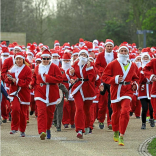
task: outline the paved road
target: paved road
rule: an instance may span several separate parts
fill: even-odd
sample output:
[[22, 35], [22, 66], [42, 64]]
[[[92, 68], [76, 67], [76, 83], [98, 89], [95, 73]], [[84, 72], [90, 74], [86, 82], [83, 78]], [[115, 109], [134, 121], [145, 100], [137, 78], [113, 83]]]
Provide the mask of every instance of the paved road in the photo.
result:
[[47, 140], [41, 141], [38, 134], [37, 129], [37, 124], [36, 120], [34, 116], [32, 116], [26, 130], [26, 137], [24, 138], [19, 137], [19, 132], [14, 135], [9, 135], [10, 129], [10, 122], [6, 123], [7, 124], [2, 124], [1, 129], [1, 155], [4, 156], [138, 156], [138, 149], [140, 144], [146, 139], [156, 134], [156, 127], [152, 128], [147, 123], [147, 130], [140, 130], [141, 124], [141, 120], [134, 117], [131, 117], [124, 139], [125, 139], [125, 147], [118, 146], [118, 143], [113, 142], [113, 132], [107, 131], [107, 128], [100, 130], [96, 121], [95, 124], [95, 128], [92, 134], [86, 135], [83, 140], [76, 139], [76, 134], [74, 130], [69, 128], [70, 129], [63, 129], [62, 132], [56, 132], [56, 130], [53, 126], [52, 131], [52, 136], [51, 140]]

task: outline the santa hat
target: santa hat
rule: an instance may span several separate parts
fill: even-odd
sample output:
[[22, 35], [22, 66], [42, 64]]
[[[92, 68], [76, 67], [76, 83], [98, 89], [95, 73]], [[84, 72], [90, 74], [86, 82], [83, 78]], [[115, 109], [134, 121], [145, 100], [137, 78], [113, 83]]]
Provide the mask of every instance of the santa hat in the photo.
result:
[[25, 49], [25, 45], [23, 45], [21, 46], [24, 51]]
[[60, 44], [58, 40], [55, 40], [54, 43], [54, 48], [56, 46], [60, 46]]
[[47, 49], [45, 49], [42, 53], [41, 57], [51, 57], [51, 54], [49, 50]]
[[129, 54], [129, 50], [128, 46], [122, 43], [119, 47], [118, 52], [123, 48], [125, 48], [128, 52]]
[[88, 41], [89, 42], [86, 42], [85, 46], [87, 46], [89, 52], [92, 51], [93, 47], [93, 43]]
[[14, 49], [20, 49], [18, 50], [22, 51], [21, 47], [17, 45], [17, 46], [14, 47]]
[[107, 44], [111, 44], [114, 48], [114, 44], [113, 40], [109, 39], [106, 39], [105, 43], [105, 47]]
[[55, 46], [54, 49], [55, 50], [59, 51], [60, 50], [60, 46]]
[[66, 48], [64, 49], [70, 48], [70, 44], [68, 43], [64, 43], [63, 47]]
[[100, 41], [99, 48], [103, 48], [103, 50], [105, 45], [102, 41], [101, 43]]
[[2, 41], [1, 44], [2, 47], [7, 47], [6, 42], [7, 41]]
[[2, 47], [2, 51], [1, 55], [3, 56], [4, 55], [8, 55], [9, 56], [10, 55], [9, 50], [7, 47]]
[[150, 60], [151, 58], [148, 52], [147, 53], [145, 52], [141, 54], [141, 61], [142, 61], [144, 56], [148, 56]]
[[99, 42], [96, 38], [94, 41], [93, 39], [93, 44], [99, 44]]
[[32, 44], [36, 47], [37, 47], [37, 43], [35, 42]]
[[13, 44], [9, 44], [8, 49], [10, 50], [8, 51], [14, 50], [14, 45]]
[[128, 42], [125, 41], [121, 44], [126, 44], [124, 45], [128, 46]]
[[52, 57], [55, 56], [56, 56], [60, 57], [59, 52], [59, 51], [52, 49], [49, 51], [52, 53]]
[[41, 56], [37, 55], [35, 58], [35, 63], [37, 61], [41, 61]]
[[76, 43], [74, 46], [74, 48], [79, 48], [79, 43]]
[[43, 46], [43, 43], [39, 43], [39, 47]]
[[81, 53], [85, 53], [88, 57], [89, 56], [88, 52], [88, 48], [84, 47], [80, 50], [79, 55], [79, 57]]
[[18, 46], [18, 43], [16, 42], [11, 43], [15, 46]]
[[136, 43], [132, 43], [132, 47], [135, 48], [136, 48]]
[[27, 48], [29, 49], [31, 45], [31, 43], [27, 43]]
[[48, 50], [50, 48], [46, 45], [42, 45], [41, 48], [41, 49], [44, 48]]
[[89, 55], [89, 59], [93, 60], [94, 62], [94, 59], [92, 55]]
[[16, 53], [15, 58], [16, 60], [16, 58], [20, 58], [25, 59], [23, 52], [18, 52], [20, 53]]
[[128, 46], [131, 50], [132, 49], [132, 45], [130, 44], [128, 44]]
[[84, 39], [82, 38], [79, 39], [79, 44], [83, 44], [84, 43]]
[[62, 60], [71, 60], [71, 54], [67, 52], [65, 53], [64, 54]]
[[12, 51], [10, 51], [10, 56], [14, 56], [14, 52]]
[[76, 47], [73, 51], [73, 52], [72, 56], [77, 55], [79, 55], [79, 51], [81, 51], [77, 48]]
[[34, 58], [36, 48], [35, 45], [32, 44], [27, 52], [27, 54], [31, 54]]

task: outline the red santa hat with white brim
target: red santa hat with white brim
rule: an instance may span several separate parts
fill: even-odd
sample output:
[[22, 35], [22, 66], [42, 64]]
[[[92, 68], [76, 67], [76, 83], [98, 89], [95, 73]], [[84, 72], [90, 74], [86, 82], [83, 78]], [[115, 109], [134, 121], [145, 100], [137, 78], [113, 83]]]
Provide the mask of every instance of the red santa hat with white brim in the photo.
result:
[[105, 47], [107, 44], [111, 44], [114, 48], [114, 44], [113, 40], [109, 39], [106, 39], [105, 43]]
[[64, 53], [62, 60], [71, 60], [71, 54], [69, 52], [65, 52], [67, 53]]
[[16, 59], [17, 58], [21, 58], [25, 60], [25, 58], [23, 52], [18, 52], [20, 53], [16, 53], [15, 58]]
[[89, 58], [89, 56], [87, 48], [80, 50], [79, 55], [79, 57], [81, 53], [85, 53]]
[[51, 57], [51, 54], [49, 50], [45, 49], [42, 53], [41, 57]]
[[39, 56], [40, 55], [36, 56], [35, 63], [37, 61], [41, 61], [41, 57]]
[[129, 49], [127, 45], [123, 44], [122, 43], [119, 47], [118, 52], [123, 48], [125, 48], [128, 52], [129, 54]]
[[18, 50], [22, 51], [21, 47], [19, 46], [15, 46], [14, 49], [20, 49]]
[[2, 47], [2, 53], [1, 54], [2, 56], [7, 55], [9, 56], [10, 54], [9, 49], [6, 47]]
[[148, 52], [145, 52], [141, 54], [141, 61], [142, 61], [144, 56], [148, 56], [151, 61], [151, 58]]

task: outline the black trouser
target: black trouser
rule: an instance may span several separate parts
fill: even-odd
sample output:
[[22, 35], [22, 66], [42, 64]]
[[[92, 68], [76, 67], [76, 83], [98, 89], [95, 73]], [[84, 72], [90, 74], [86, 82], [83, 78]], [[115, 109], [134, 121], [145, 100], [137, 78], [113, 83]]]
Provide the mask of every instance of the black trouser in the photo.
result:
[[110, 85], [108, 84], [103, 83], [104, 87], [104, 91], [99, 93], [101, 93], [101, 95], [104, 95], [107, 90], [108, 94], [108, 103], [109, 117], [111, 121], [112, 110], [111, 106], [111, 102], [110, 89]]
[[153, 119], [153, 110], [150, 100], [146, 98], [142, 98], [144, 99], [140, 99], [142, 107], [142, 112], [141, 117], [142, 115], [142, 123], [146, 123], [146, 115], [149, 107], [150, 115], [150, 119]]

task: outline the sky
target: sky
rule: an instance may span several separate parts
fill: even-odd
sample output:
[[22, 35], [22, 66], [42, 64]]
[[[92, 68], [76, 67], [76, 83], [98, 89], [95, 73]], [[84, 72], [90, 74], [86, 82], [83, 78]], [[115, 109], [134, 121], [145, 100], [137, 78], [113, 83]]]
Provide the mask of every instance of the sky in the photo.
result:
[[57, 0], [49, 0], [50, 3], [49, 3], [52, 7], [53, 5], [56, 10], [57, 5]]

